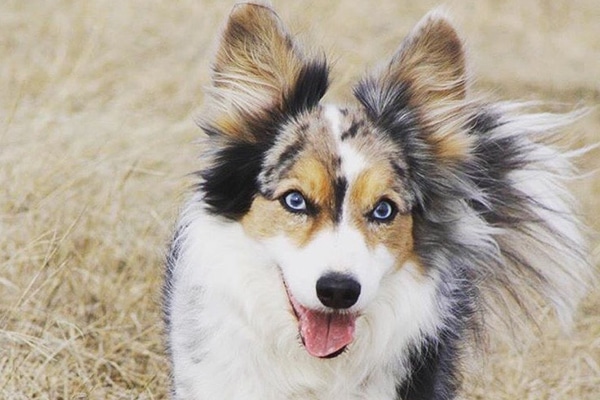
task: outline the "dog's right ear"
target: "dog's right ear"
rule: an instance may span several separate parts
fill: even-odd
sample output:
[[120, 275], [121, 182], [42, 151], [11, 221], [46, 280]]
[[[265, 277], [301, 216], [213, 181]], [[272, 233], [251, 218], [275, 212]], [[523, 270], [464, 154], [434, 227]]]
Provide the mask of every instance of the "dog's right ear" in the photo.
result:
[[309, 60], [304, 57], [274, 11], [267, 6], [254, 4], [240, 4], [235, 6], [231, 13], [221, 38], [212, 68], [212, 79], [207, 95], [202, 126], [210, 134], [219, 134], [232, 139], [255, 142], [265, 139], [287, 118], [316, 105], [324, 94], [328, 85], [328, 68], [324, 58]]

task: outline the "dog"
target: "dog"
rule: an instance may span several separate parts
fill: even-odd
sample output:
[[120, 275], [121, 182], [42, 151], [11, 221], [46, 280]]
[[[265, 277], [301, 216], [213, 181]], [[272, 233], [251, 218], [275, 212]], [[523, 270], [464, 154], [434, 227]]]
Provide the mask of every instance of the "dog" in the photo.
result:
[[471, 93], [464, 45], [452, 24], [440, 11], [432, 11], [416, 26], [386, 63], [362, 77], [353, 89], [353, 103], [339, 106], [321, 101], [329, 86], [330, 69], [325, 56], [307, 54], [269, 6], [241, 3], [232, 10], [217, 48], [200, 124], [207, 136], [207, 165], [198, 174], [198, 184], [181, 214], [167, 258], [163, 297], [175, 399], [216, 400], [348, 399], [407, 400], [453, 399], [460, 393], [463, 352], [477, 341], [489, 312], [508, 320], [535, 313], [540, 299], [552, 304], [559, 318], [568, 322], [592, 277], [582, 225], [578, 220], [575, 202], [564, 184], [574, 173], [572, 155], [553, 144], [561, 128], [578, 118], [578, 113], [556, 114], [539, 112], [530, 104], [488, 101]]

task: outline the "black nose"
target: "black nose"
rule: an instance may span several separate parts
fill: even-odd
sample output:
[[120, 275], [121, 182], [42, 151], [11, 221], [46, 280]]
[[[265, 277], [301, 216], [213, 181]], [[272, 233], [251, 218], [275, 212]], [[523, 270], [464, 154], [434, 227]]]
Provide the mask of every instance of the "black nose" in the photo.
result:
[[317, 295], [319, 299], [324, 306], [336, 309], [346, 309], [354, 305], [358, 300], [361, 290], [361, 285], [351, 276], [339, 273], [329, 273], [318, 279], [316, 286]]

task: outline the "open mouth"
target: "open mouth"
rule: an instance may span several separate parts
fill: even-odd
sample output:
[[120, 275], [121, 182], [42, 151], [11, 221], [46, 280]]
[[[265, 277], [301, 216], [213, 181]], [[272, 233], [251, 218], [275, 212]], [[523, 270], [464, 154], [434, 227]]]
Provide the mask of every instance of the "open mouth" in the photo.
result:
[[325, 312], [308, 309], [300, 304], [289, 291], [286, 284], [286, 290], [291, 304], [299, 323], [299, 332], [302, 342], [310, 355], [321, 358], [333, 358], [343, 353], [346, 348], [354, 339], [355, 323], [357, 314], [336, 312]]

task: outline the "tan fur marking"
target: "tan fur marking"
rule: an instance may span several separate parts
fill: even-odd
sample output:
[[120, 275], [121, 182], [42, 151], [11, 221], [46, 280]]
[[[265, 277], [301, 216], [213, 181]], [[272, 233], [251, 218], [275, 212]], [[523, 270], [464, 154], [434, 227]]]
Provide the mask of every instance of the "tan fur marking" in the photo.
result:
[[[242, 220], [242, 224], [250, 235], [259, 238], [266, 238], [281, 234], [290, 238], [300, 247], [306, 245], [316, 234], [327, 226], [332, 226], [333, 190], [330, 180], [330, 173], [322, 162], [313, 157], [308, 156], [301, 159], [294, 165], [287, 178], [280, 183], [275, 193], [275, 199], [271, 200], [260, 197], [255, 199], [249, 211]], [[317, 210], [316, 214], [310, 215], [295, 214], [288, 211], [281, 205], [279, 198], [291, 190], [296, 190], [302, 193], [309, 202], [315, 206]]]
[[241, 222], [244, 228], [249, 235], [258, 239], [273, 237], [277, 235], [284, 235], [290, 238], [300, 247], [304, 246], [310, 239], [324, 224], [322, 216], [314, 219], [305, 215], [297, 214], [293, 214], [284, 209], [278, 200], [270, 200], [263, 197], [257, 197], [254, 201], [249, 212], [244, 217]]
[[465, 57], [462, 43], [458, 35], [452, 26], [445, 18], [433, 16], [419, 24], [404, 42], [393, 61], [394, 65], [393, 74], [410, 84], [415, 96], [420, 98], [413, 99], [420, 105], [424, 100], [425, 104], [438, 101], [463, 100], [466, 94], [466, 72]]
[[259, 120], [269, 108], [281, 106], [284, 95], [297, 77], [302, 65], [302, 56], [295, 46], [290, 36], [276, 14], [270, 9], [264, 6], [253, 4], [239, 4], [233, 10], [223, 33], [213, 66], [212, 85], [209, 89], [204, 114], [205, 118], [226, 135], [252, 141], [258, 139], [245, 128], [249, 120]]
[[[413, 256], [412, 215], [406, 212], [407, 207], [399, 193], [393, 190], [396, 185], [393, 174], [389, 166], [381, 163], [361, 173], [350, 188], [349, 205], [351, 212], [352, 223], [361, 231], [369, 247], [374, 248], [379, 245], [383, 245], [397, 257], [397, 267], [402, 265]], [[372, 223], [366, 216], [383, 197], [395, 202], [400, 211], [390, 223]]]
[[425, 128], [431, 131], [426, 139], [432, 144], [438, 158], [442, 162], [457, 160], [463, 160], [469, 156], [474, 142], [474, 137], [467, 132], [465, 127], [467, 126], [468, 122], [464, 116], [464, 112], [459, 113], [455, 110], [449, 110], [443, 121], [434, 120], [434, 113], [430, 111], [429, 116], [436, 123], [425, 121]]
[[312, 157], [302, 157], [295, 165], [289, 175], [290, 178], [297, 181], [297, 188], [314, 203], [321, 208], [331, 208], [332, 204], [333, 190], [330, 182], [331, 178], [331, 172], [327, 170], [323, 163]]

